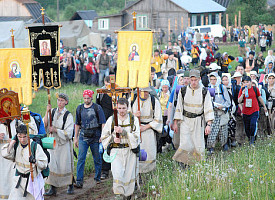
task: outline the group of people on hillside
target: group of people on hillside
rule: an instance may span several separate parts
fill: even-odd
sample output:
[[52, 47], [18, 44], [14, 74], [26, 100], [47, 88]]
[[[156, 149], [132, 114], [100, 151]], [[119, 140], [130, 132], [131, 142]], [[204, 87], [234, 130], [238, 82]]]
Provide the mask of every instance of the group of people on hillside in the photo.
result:
[[[117, 116], [114, 116], [112, 98], [107, 94], [96, 94], [91, 90], [84, 90], [82, 96], [84, 103], [77, 106], [75, 111], [69, 112], [66, 107], [69, 103], [69, 96], [63, 93], [59, 94], [57, 100], [57, 108], [52, 108], [49, 104], [45, 108], [46, 112], [43, 118], [38, 114], [32, 116], [28, 127], [31, 134], [36, 135], [48, 133], [55, 138], [56, 148], [46, 150], [32, 139], [29, 145], [27, 138], [27, 126], [19, 120], [13, 120], [10, 125], [12, 138], [9, 138], [9, 132], [8, 124], [0, 123], [0, 146], [1, 150], [0, 161], [1, 174], [0, 187], [0, 199], [43, 199], [43, 196], [56, 196], [60, 187], [67, 186], [67, 194], [75, 194], [75, 188], [82, 188], [84, 183], [84, 171], [87, 152], [90, 147], [93, 158], [95, 173], [94, 179], [96, 184], [100, 184], [101, 180], [109, 178], [111, 170], [113, 181], [113, 191], [117, 199], [132, 199], [135, 191], [140, 189], [139, 185], [146, 181], [141, 174], [152, 172], [157, 168], [157, 154], [167, 149], [174, 149], [175, 153], [172, 158], [182, 169], [187, 169], [194, 164], [203, 160], [206, 152], [210, 157], [217, 150], [216, 143], [220, 143], [224, 151], [246, 144], [254, 145], [257, 139], [270, 135], [275, 131], [272, 123], [274, 111], [275, 87], [275, 78], [274, 67], [275, 57], [272, 49], [268, 50], [268, 56], [264, 59], [260, 53], [255, 60], [255, 52], [251, 51], [243, 59], [232, 73], [229, 74], [230, 64], [235, 58], [226, 52], [219, 54], [217, 45], [210, 41], [198, 44], [191, 42], [187, 36], [183, 44], [169, 42], [165, 50], [155, 50], [151, 60], [151, 79], [146, 88], [141, 88], [140, 97], [135, 94], [126, 94], [117, 100]], [[71, 61], [67, 62], [65, 77], [73, 77], [72, 68], [76, 66], [77, 54], [79, 59], [84, 51], [84, 58], [91, 59], [98, 74], [99, 82], [103, 88], [108, 88], [110, 83], [109, 70], [110, 57], [104, 48], [99, 52], [87, 53], [87, 45], [82, 51], [79, 47], [75, 55], [70, 49], [66, 54]], [[79, 149], [78, 153], [76, 171], [76, 178], [74, 178], [73, 146]], [[91, 81], [91, 75], [86, 71], [80, 71], [80, 76], [86, 77], [85, 81]], [[44, 193], [44, 181], [51, 187]], [[34, 167], [32, 180], [30, 168]], [[31, 145], [31, 157], [28, 149]], [[75, 112], [75, 118], [71, 112]]]

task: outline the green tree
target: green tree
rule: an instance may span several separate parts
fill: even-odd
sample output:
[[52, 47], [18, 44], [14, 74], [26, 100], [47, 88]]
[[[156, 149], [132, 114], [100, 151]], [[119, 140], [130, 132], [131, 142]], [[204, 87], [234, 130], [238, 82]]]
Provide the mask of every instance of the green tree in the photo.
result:
[[271, 11], [267, 10], [267, 0], [236, 0], [232, 2], [231, 3], [227, 9], [226, 13], [229, 14], [229, 23], [230, 25], [234, 25], [235, 21], [235, 15], [238, 15], [239, 11], [241, 11], [241, 24], [244, 25], [250, 25], [248, 26], [259, 24], [259, 23], [266, 24], [274, 24], [275, 20], [274, 15], [271, 14]]

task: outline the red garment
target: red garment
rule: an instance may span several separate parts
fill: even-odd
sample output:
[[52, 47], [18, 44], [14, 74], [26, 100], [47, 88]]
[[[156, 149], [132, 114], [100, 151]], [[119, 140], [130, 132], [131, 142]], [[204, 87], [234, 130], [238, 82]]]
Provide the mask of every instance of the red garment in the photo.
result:
[[[258, 111], [259, 111], [259, 107], [257, 97], [258, 97], [261, 96], [260, 93], [259, 89], [257, 87], [257, 96], [256, 95], [254, 90], [252, 86], [248, 91], [249, 97], [246, 98], [244, 95], [243, 100], [243, 106], [242, 113], [246, 115], [250, 115], [255, 112]], [[244, 106], [246, 105], [246, 99], [252, 99], [252, 107], [248, 107]], [[242, 94], [242, 88], [239, 92], [238, 99]]]
[[213, 58], [213, 57], [209, 55], [209, 56], [206, 57], [206, 66], [208, 66], [213, 62], [215, 62], [215, 58]]
[[91, 90], [84, 90], [83, 95], [83, 97], [87, 95], [91, 98], [93, 97], [94, 92]]

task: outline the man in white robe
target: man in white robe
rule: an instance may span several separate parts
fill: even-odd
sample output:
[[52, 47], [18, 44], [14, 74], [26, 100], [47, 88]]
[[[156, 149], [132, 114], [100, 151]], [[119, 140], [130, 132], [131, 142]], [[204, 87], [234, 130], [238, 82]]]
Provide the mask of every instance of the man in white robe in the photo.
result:
[[[0, 196], [0, 200], [8, 199], [11, 189], [12, 185], [12, 181], [15, 173], [14, 164], [11, 160], [6, 159], [2, 157], [1, 150], [0, 153]], [[6, 126], [5, 125], [0, 123], [0, 151], [4, 145], [10, 143], [8, 131]]]
[[[109, 149], [111, 147], [110, 156], [115, 156], [115, 158], [111, 164], [111, 169], [113, 177], [113, 190], [114, 194], [119, 195], [123, 195], [126, 199], [130, 199], [134, 191], [136, 178], [138, 175], [138, 155], [134, 151], [138, 149], [138, 146], [140, 142], [140, 131], [138, 118], [131, 113], [127, 113], [128, 107], [128, 101], [124, 98], [120, 98], [118, 101], [118, 126], [114, 126], [113, 116], [109, 117], [103, 129], [101, 137], [102, 143], [105, 151], [109, 145]], [[115, 137], [117, 132], [119, 134], [119, 138]]]
[[[11, 160], [15, 159], [16, 167], [16, 173], [13, 179], [13, 186], [11, 187], [11, 191], [8, 199], [13, 200], [34, 200], [34, 199], [38, 200], [43, 199], [44, 187], [44, 181], [40, 171], [44, 170], [47, 167], [48, 159], [41, 146], [39, 145], [36, 146], [35, 156], [30, 156], [28, 148], [27, 127], [24, 125], [19, 125], [16, 130], [17, 130], [17, 137], [19, 142], [16, 151], [16, 156], [14, 146], [17, 140], [11, 140], [10, 144], [5, 144], [2, 148], [2, 156], [7, 159]], [[32, 185], [32, 191], [29, 187], [32, 183], [30, 172], [30, 163], [32, 163], [33, 169], [33, 176], [36, 183]], [[33, 194], [36, 194], [34, 198]], [[30, 142], [32, 143], [32, 139]]]
[[[149, 93], [152, 88], [148, 87], [141, 90], [144, 92], [144, 98], [140, 98], [140, 111], [138, 111], [138, 103], [136, 98], [131, 109], [135, 116], [140, 117], [141, 124], [140, 128], [141, 136], [141, 140], [140, 149], [144, 149], [147, 153], [147, 161], [139, 161], [139, 173], [148, 173], [156, 168], [156, 161], [157, 147], [156, 134], [162, 133], [163, 124], [161, 106], [159, 100], [153, 96], [151, 97]], [[153, 109], [152, 101], [151, 103], [153, 97], [155, 104]]]
[[[190, 77], [190, 85], [186, 87], [186, 93], [183, 100], [182, 96], [182, 92], [184, 87], [179, 91], [177, 104], [175, 113], [174, 122], [174, 128], [175, 132], [178, 132], [178, 127], [177, 125], [179, 120], [182, 120], [180, 131], [180, 145], [178, 149], [172, 159], [178, 162], [183, 166], [191, 165], [198, 161], [203, 160], [205, 150], [204, 131], [207, 136], [211, 130], [211, 124], [214, 119], [214, 115], [213, 108], [209, 91], [205, 88], [202, 88], [199, 83], [200, 79], [200, 72], [197, 70], [191, 70], [189, 75]], [[203, 96], [205, 96], [204, 101]]]
[[[74, 124], [73, 117], [71, 113], [69, 113], [65, 107], [68, 104], [69, 100], [68, 96], [66, 94], [60, 93], [57, 101], [58, 107], [55, 111], [52, 120], [52, 126], [50, 127], [48, 116], [48, 112], [50, 112], [50, 110], [53, 115], [53, 110], [50, 105], [47, 106], [47, 110], [44, 118], [44, 122], [47, 132], [50, 132], [50, 137], [54, 137], [56, 141], [56, 145], [55, 149], [49, 149], [50, 157], [50, 161], [49, 166], [50, 170], [50, 174], [46, 182], [46, 183], [50, 185], [50, 189], [45, 194], [45, 196], [49, 196], [56, 195], [57, 193], [56, 187], [68, 186], [67, 194], [74, 194], [73, 181], [73, 165], [74, 167], [73, 158], [73, 148], [72, 139]], [[64, 124], [64, 116], [67, 112], [67, 118]]]

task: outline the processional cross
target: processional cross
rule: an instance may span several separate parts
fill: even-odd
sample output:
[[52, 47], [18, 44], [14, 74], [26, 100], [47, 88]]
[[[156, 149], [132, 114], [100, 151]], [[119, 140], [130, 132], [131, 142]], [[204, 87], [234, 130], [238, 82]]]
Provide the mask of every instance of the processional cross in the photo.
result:
[[[113, 109], [114, 113], [114, 118], [115, 126], [118, 126], [117, 107], [117, 98], [119, 94], [124, 93], [129, 93], [131, 92], [131, 88], [127, 88], [127, 87], [124, 88], [116, 87], [115, 80], [115, 75], [110, 75], [110, 88], [102, 89], [101, 88], [96, 90], [98, 94], [110, 94], [112, 98]], [[116, 137], [119, 138], [119, 134], [117, 132]]]

